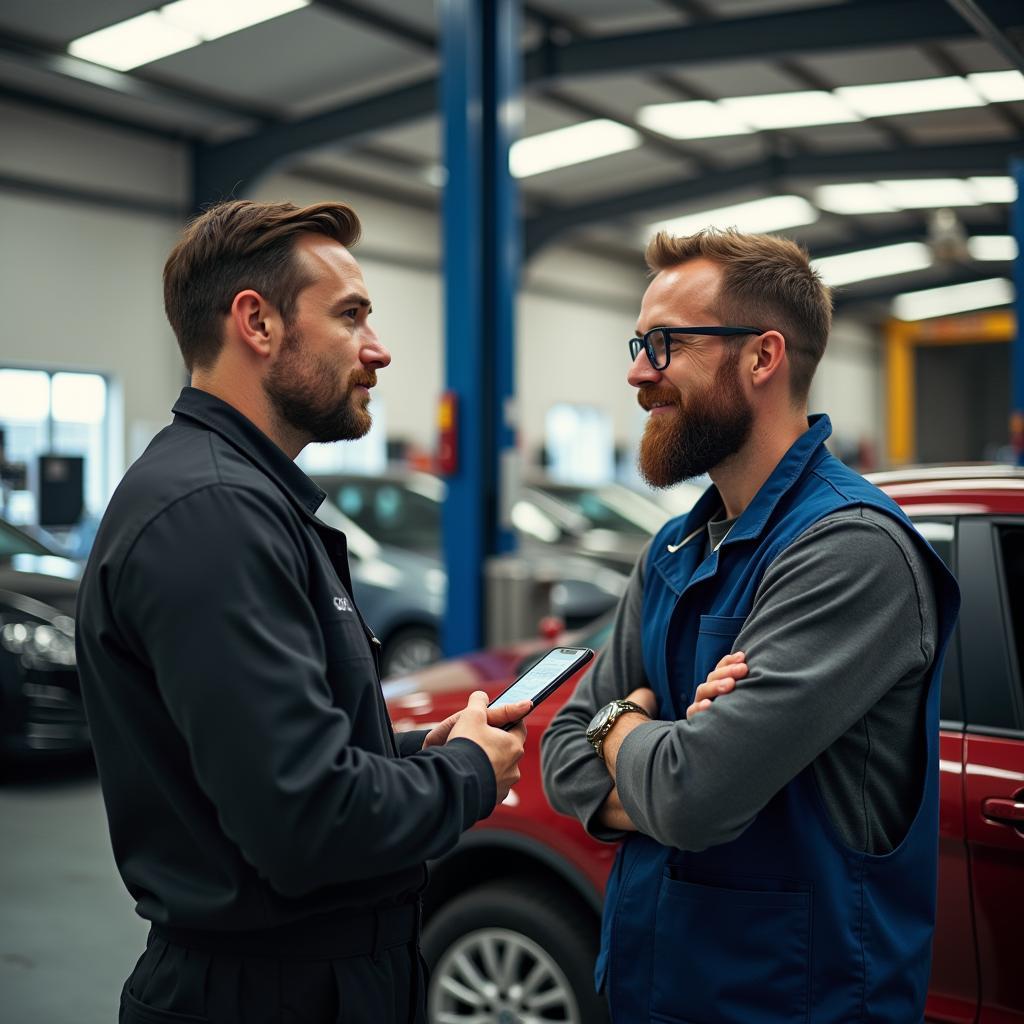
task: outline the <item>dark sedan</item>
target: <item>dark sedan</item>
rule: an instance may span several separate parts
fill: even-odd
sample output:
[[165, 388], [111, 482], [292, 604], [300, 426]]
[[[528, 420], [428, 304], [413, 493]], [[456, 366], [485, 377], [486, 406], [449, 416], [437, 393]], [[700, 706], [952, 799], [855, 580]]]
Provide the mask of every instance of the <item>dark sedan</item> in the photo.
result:
[[89, 749], [89, 736], [80, 694], [74, 644], [74, 615], [80, 567], [0, 518], [0, 755], [23, 757], [58, 752], [75, 753]]

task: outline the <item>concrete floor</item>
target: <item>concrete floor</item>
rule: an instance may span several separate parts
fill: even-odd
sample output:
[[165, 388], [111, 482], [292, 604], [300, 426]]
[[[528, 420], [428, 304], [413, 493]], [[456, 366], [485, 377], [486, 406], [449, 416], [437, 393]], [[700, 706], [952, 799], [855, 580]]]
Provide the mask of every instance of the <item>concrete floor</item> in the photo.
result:
[[1, 769], [0, 782], [0, 1024], [111, 1024], [116, 1021], [120, 988], [144, 947], [148, 926], [134, 914], [134, 905], [115, 870], [98, 783], [90, 766], [79, 763], [36, 769]]

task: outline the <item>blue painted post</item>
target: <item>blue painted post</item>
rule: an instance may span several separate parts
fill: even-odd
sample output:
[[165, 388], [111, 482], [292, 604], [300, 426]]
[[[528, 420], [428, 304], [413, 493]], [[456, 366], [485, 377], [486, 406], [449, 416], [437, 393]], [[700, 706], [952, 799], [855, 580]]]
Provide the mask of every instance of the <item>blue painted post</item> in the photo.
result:
[[1011, 171], [1016, 183], [1016, 198], [1012, 208], [1011, 219], [1012, 231], [1017, 243], [1017, 253], [1014, 263], [1015, 311], [1016, 325], [1012, 356], [1012, 395], [1011, 440], [1016, 451], [1017, 465], [1024, 465], [1024, 159], [1014, 158], [1011, 162]]
[[517, 194], [508, 170], [508, 147], [514, 135], [519, 92], [518, 0], [442, 0], [440, 5], [445, 164], [447, 172], [443, 203], [446, 387], [455, 397], [457, 410], [457, 468], [448, 478], [448, 493], [442, 516], [442, 540], [448, 575], [448, 602], [441, 644], [448, 656], [479, 647], [484, 640], [484, 562], [488, 555], [511, 548], [510, 536], [500, 523], [501, 467], [514, 461], [507, 453], [514, 443], [514, 311], [519, 262]]

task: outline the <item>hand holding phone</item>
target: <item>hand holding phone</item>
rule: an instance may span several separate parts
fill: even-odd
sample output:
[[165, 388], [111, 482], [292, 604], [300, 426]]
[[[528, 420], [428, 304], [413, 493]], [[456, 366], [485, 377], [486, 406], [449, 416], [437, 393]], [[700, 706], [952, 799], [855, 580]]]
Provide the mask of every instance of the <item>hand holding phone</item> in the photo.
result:
[[487, 708], [492, 709], [528, 699], [532, 704], [531, 711], [594, 657], [594, 652], [588, 648], [577, 648], [559, 647], [553, 649], [493, 700]]

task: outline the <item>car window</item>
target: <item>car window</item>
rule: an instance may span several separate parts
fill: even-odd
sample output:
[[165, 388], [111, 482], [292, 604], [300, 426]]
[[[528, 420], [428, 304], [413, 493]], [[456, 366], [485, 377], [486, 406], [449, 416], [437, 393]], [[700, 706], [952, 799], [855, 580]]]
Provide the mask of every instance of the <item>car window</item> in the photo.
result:
[[[964, 724], [960, 656], [959, 633], [958, 628], [950, 641], [946, 652], [941, 683], [940, 706], [940, 718], [946, 726]], [[915, 520], [914, 524], [950, 570], [956, 575], [956, 567], [954, 563], [955, 527], [953, 520]]]
[[440, 503], [399, 483], [361, 481], [341, 484], [334, 493], [334, 500], [340, 509], [380, 543], [415, 551], [436, 552], [440, 545]]
[[597, 491], [583, 488], [560, 487], [556, 489], [540, 489], [587, 520], [590, 528], [603, 529], [634, 536], [649, 536], [650, 530], [612, 506], [605, 496]]
[[1011, 666], [1011, 681], [1010, 697], [1016, 711], [1016, 723], [1012, 720], [1000, 724], [1011, 728], [1018, 722], [1024, 721], [1024, 693], [1021, 686], [1021, 666], [1024, 662], [1024, 525], [999, 525], [998, 531], [1004, 600], [1004, 619]]

